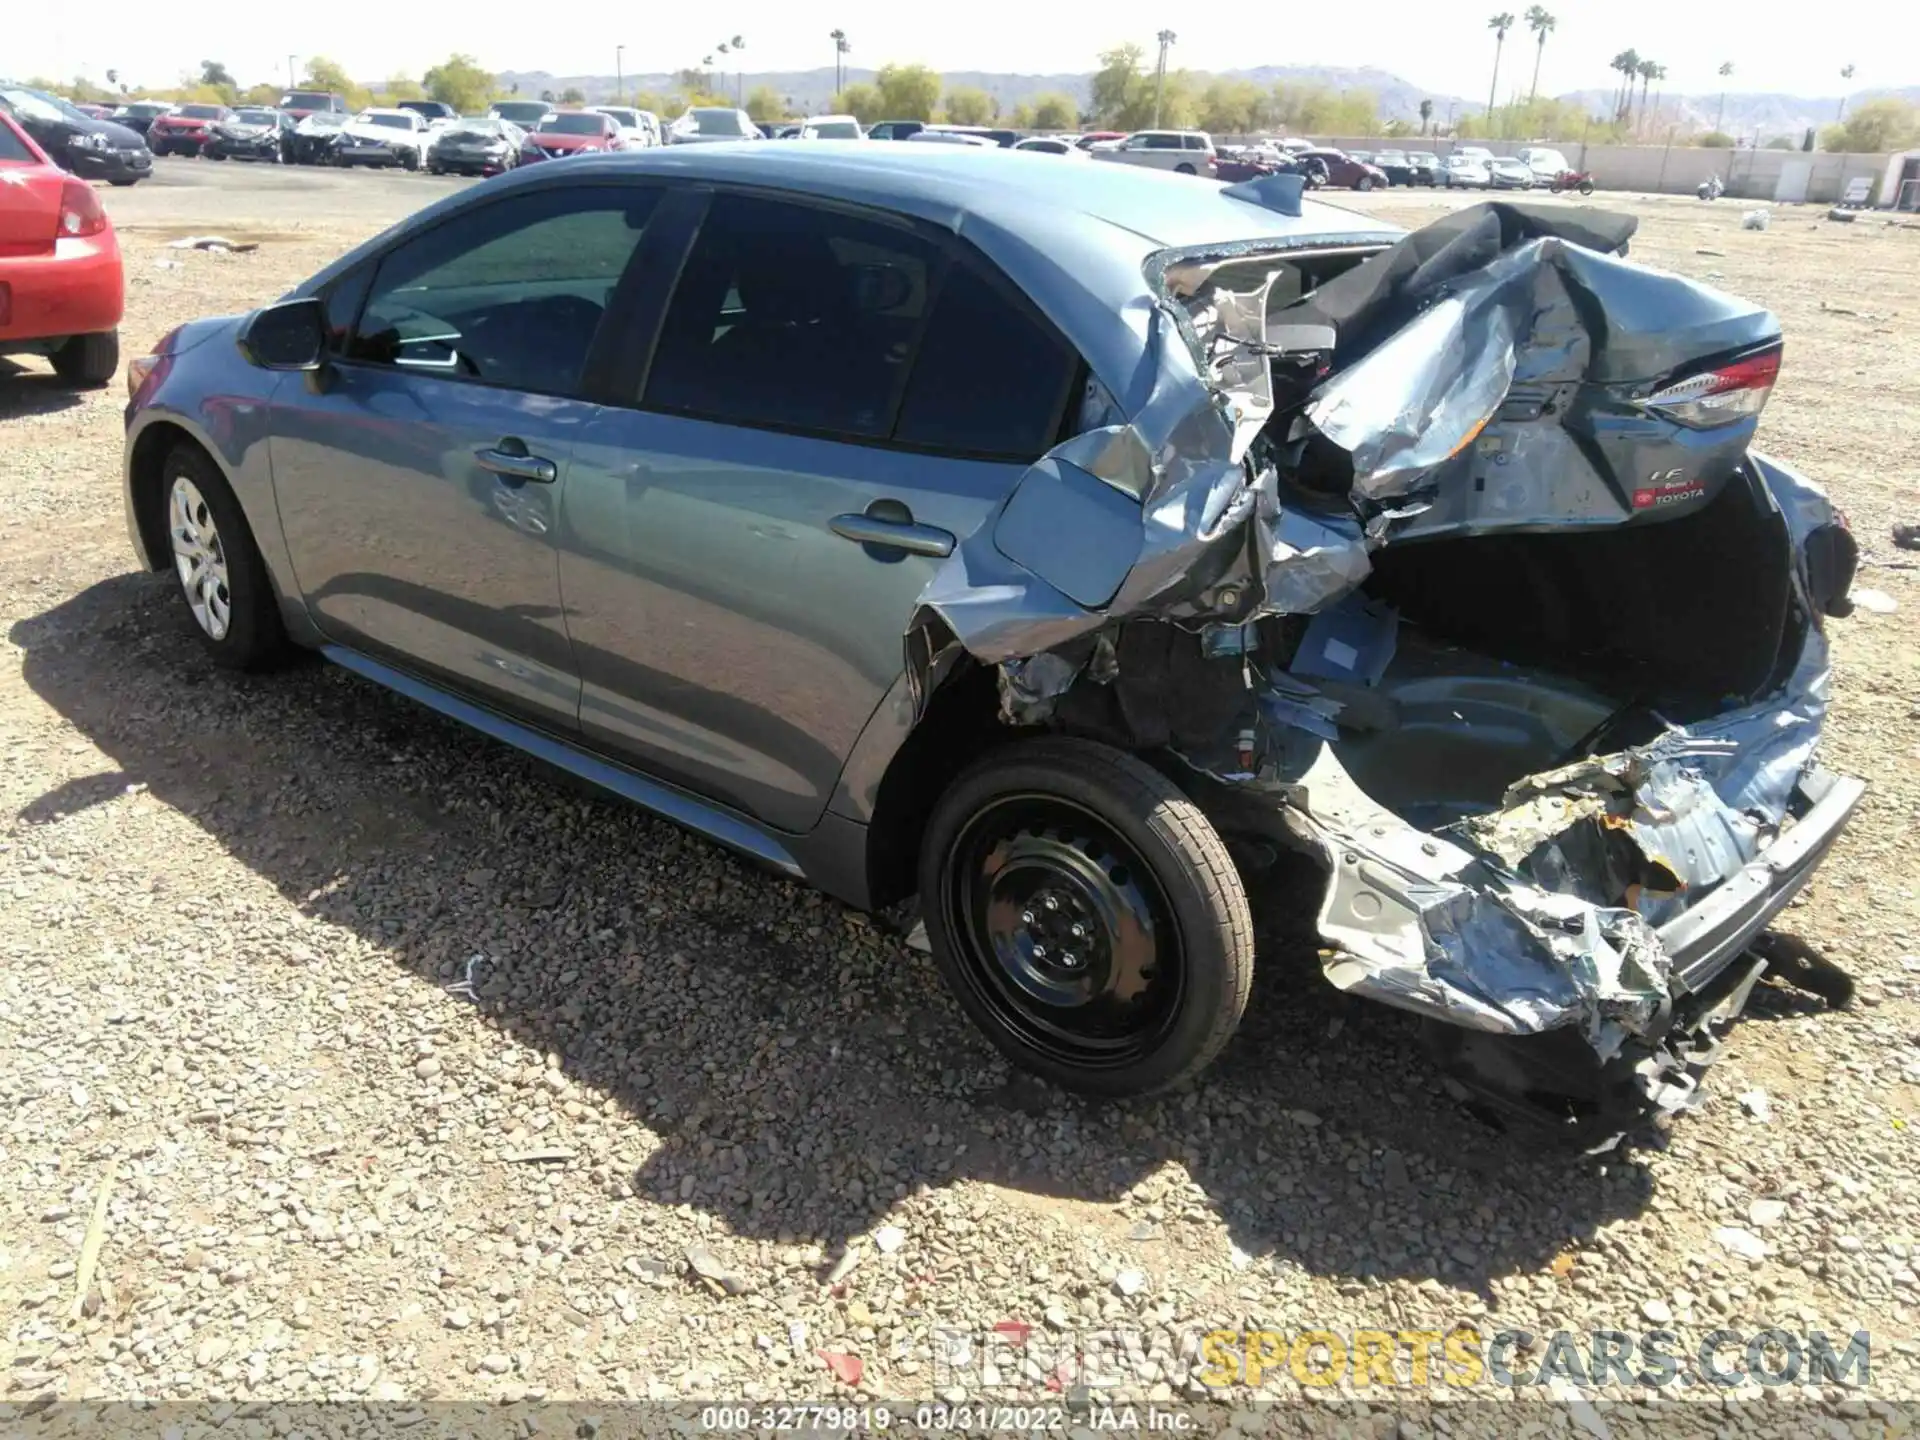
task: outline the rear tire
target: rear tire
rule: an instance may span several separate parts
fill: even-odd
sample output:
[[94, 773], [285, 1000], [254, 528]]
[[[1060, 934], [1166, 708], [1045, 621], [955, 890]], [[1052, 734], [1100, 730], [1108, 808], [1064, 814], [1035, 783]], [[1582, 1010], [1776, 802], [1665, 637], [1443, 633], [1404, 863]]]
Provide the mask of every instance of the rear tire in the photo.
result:
[[111, 381], [119, 367], [119, 339], [117, 330], [71, 337], [49, 356], [55, 372], [63, 381], [86, 388], [99, 388]]
[[176, 584], [197, 636], [217, 664], [236, 670], [263, 669], [283, 659], [290, 647], [267, 570], [239, 504], [219, 467], [196, 445], [181, 442], [165, 456], [156, 502], [162, 507], [160, 520], [169, 537]]
[[1181, 1084], [1210, 1063], [1235, 1031], [1250, 994], [1254, 963], [1253, 929], [1244, 888], [1220, 837], [1195, 803], [1164, 776], [1130, 754], [1078, 739], [1046, 738], [998, 749], [962, 773], [938, 801], [923, 838], [919, 869], [921, 904], [936, 965], [968, 1016], [1013, 1063], [1066, 1089], [1107, 1099], [1145, 1094]]
[[1183, 163], [1175, 167], [1175, 173], [1187, 175], [1191, 176], [1197, 173], [1194, 165]]

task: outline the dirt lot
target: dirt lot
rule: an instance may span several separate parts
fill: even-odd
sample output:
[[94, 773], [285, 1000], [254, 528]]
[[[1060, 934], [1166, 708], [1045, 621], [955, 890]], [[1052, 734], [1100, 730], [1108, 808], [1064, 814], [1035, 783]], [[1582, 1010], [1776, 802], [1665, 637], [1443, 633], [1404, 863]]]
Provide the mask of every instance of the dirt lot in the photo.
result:
[[[1200, 1088], [1149, 1105], [1088, 1109], [1013, 1077], [968, 1029], [924, 961], [841, 908], [636, 812], [573, 792], [517, 756], [323, 665], [239, 680], [204, 662], [166, 577], [132, 573], [119, 496], [121, 390], [65, 393], [37, 363], [0, 376], [0, 585], [8, 644], [0, 664], [0, 1362], [0, 1403], [51, 1395], [168, 1398], [1056, 1398], [1077, 1393], [1048, 1359], [986, 1377], [935, 1341], [948, 1328], [1049, 1342], [1118, 1328], [1171, 1339], [1118, 1390], [1142, 1401], [1189, 1394], [1201, 1332], [1235, 1328], [1529, 1331], [1512, 1369], [1537, 1368], [1556, 1330], [1672, 1328], [1686, 1356], [1708, 1331], [1872, 1332], [1870, 1380], [1733, 1390], [1747, 1405], [1688, 1412], [1694, 1423], [1883, 1434], [1888, 1401], [1916, 1398], [1920, 1095], [1920, 583], [1888, 527], [1920, 516], [1920, 232], [1781, 209], [1766, 233], [1742, 232], [1735, 205], [1631, 200], [1646, 218], [1635, 256], [1767, 301], [1784, 318], [1789, 355], [1762, 442], [1836, 491], [1868, 556], [1861, 581], [1898, 607], [1837, 622], [1828, 764], [1871, 779], [1870, 799], [1787, 925], [1860, 978], [1861, 1002], [1839, 1014], [1773, 990], [1733, 1032], [1704, 1109], [1678, 1123], [1666, 1147], [1606, 1158], [1555, 1156], [1482, 1127], [1443, 1092], [1400, 1017], [1270, 971], [1240, 1038]], [[191, 316], [255, 305], [451, 184], [419, 177], [314, 175], [168, 162], [156, 184], [106, 195], [127, 249], [129, 354]], [[1276, 1412], [1395, 1433], [1381, 1390], [1303, 1387], [1283, 1365], [1266, 1393], [1341, 1402]], [[169, 251], [166, 239], [212, 229], [264, 242], [250, 256]], [[97, 1277], [76, 1318], [76, 1268], [104, 1192]], [[1362, 203], [1413, 224], [1435, 201], [1394, 192]], [[1718, 1390], [1668, 1391], [1710, 1406]]]

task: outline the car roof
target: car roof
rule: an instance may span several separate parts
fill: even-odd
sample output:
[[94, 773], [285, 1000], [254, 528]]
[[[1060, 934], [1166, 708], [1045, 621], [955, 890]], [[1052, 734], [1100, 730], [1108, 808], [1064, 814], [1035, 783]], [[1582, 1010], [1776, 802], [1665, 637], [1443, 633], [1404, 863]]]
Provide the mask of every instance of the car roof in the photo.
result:
[[368, 107], [359, 113], [366, 115], [377, 115], [417, 117], [417, 112], [393, 107]]
[[581, 156], [561, 166], [527, 166], [440, 201], [339, 259], [305, 282], [296, 293], [314, 295], [339, 274], [408, 233], [455, 217], [472, 204], [495, 203], [518, 190], [619, 175], [732, 186], [807, 200], [871, 207], [951, 232], [970, 242], [1040, 306], [1116, 395], [1136, 388], [1143, 312], [1158, 303], [1147, 265], [1161, 251], [1219, 253], [1325, 243], [1392, 244], [1403, 232], [1388, 223], [1309, 199], [1291, 216], [1234, 193], [1232, 187], [1152, 168], [1120, 165], [1062, 165], [1056, 157], [993, 147], [958, 145], [795, 146], [723, 142]]
[[834, 114], [830, 115], [821, 115], [809, 117], [801, 123], [815, 125], [823, 123], [859, 123], [855, 116], [844, 114]]

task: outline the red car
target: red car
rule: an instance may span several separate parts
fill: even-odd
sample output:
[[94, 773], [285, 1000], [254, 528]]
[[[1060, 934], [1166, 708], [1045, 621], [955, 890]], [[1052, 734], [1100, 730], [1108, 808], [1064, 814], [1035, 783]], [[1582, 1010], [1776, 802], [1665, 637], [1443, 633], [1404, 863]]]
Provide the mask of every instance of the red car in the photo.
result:
[[148, 147], [155, 156], [177, 154], [198, 156], [211, 133], [212, 126], [231, 118], [232, 111], [222, 104], [183, 104], [170, 113], [155, 117], [147, 132]]
[[610, 117], [596, 112], [560, 111], [541, 121], [528, 135], [522, 150], [522, 159], [549, 159], [588, 153], [623, 150], [627, 148], [620, 126]]
[[0, 355], [35, 354], [46, 356], [62, 379], [90, 387], [106, 384], [119, 367], [118, 331], [124, 304], [123, 268], [116, 236], [92, 186], [58, 168], [10, 116], [0, 112]]

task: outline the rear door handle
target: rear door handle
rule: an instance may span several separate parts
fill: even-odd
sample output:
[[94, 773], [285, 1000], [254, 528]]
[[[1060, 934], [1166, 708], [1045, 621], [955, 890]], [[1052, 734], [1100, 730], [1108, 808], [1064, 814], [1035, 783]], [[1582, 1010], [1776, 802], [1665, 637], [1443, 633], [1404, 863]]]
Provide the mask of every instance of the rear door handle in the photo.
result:
[[477, 449], [474, 456], [482, 468], [501, 476], [540, 483], [553, 483], [557, 478], [558, 471], [554, 461], [527, 453], [523, 445], [512, 449], [505, 448], [506, 442], [502, 442], [502, 446]]
[[834, 517], [829, 524], [833, 532], [845, 539], [858, 543], [890, 548], [921, 555], [944, 557], [951, 555], [956, 543], [954, 535], [945, 530], [903, 519], [869, 513], [849, 513]]

